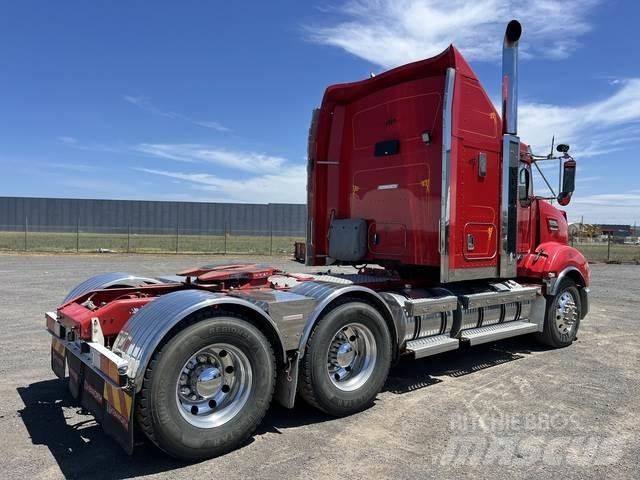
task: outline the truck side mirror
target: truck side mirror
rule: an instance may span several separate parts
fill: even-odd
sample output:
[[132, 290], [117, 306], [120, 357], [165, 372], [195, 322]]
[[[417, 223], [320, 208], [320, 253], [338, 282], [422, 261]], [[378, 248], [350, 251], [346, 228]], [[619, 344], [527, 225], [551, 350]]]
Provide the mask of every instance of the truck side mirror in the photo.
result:
[[563, 169], [562, 190], [559, 194], [557, 198], [559, 205], [565, 206], [569, 204], [572, 194], [575, 189], [575, 183], [576, 161], [570, 158], [564, 162]]

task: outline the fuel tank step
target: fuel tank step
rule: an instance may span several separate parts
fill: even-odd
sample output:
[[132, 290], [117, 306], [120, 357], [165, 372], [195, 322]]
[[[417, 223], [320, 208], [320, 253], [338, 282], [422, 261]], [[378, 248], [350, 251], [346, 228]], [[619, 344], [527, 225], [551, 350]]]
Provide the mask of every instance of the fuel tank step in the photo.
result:
[[465, 330], [461, 331], [461, 340], [468, 340], [470, 345], [476, 345], [524, 334], [530, 333], [538, 331], [538, 324], [521, 321], [512, 321], [514, 322], [503, 323]]
[[416, 359], [456, 349], [459, 347], [459, 340], [446, 335], [433, 335], [435, 336], [426, 337], [413, 340], [407, 342], [406, 346], [407, 352], [413, 352]]

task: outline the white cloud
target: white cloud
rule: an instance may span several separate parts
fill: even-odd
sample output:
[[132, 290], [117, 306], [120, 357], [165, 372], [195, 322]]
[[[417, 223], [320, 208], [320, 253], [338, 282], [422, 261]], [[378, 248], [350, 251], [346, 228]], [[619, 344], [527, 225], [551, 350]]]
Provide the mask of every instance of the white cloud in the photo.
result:
[[593, 194], [585, 196], [581, 195], [574, 196], [567, 210], [570, 221], [580, 221], [583, 216], [585, 223], [612, 223], [631, 224], [635, 223], [640, 225], [640, 192], [629, 191], [631, 192]]
[[140, 153], [166, 159], [184, 162], [206, 162], [233, 169], [251, 172], [259, 171], [270, 172], [275, 172], [282, 168], [286, 162], [285, 158], [253, 152], [235, 151], [216, 148], [204, 145], [194, 144], [152, 144], [144, 143], [136, 146], [134, 150]]
[[185, 121], [209, 129], [224, 133], [231, 132], [232, 130], [218, 122], [214, 121], [207, 121], [199, 120], [177, 112], [166, 111], [159, 108], [147, 99], [142, 97], [126, 95], [123, 96], [124, 100], [144, 110], [157, 115], [169, 118]]
[[134, 170], [175, 179], [189, 183], [194, 189], [207, 191], [216, 197], [210, 200], [216, 200], [257, 203], [279, 202], [286, 203], [306, 203], [306, 170], [304, 166], [289, 166], [278, 172], [242, 179], [225, 178], [207, 173], [194, 173], [176, 172], [143, 168], [138, 168]]
[[56, 138], [62, 143], [68, 145], [74, 145], [78, 143], [78, 141], [75, 137], [67, 136], [60, 136]]
[[389, 0], [350, 0], [343, 6], [329, 11], [339, 14], [344, 20], [321, 26], [317, 25], [306, 27], [308, 36], [312, 41], [341, 48], [354, 55], [386, 68], [433, 56], [453, 43], [471, 60], [494, 60], [499, 58], [505, 25], [512, 18], [522, 18], [524, 31], [521, 50], [523, 57], [565, 58], [579, 46], [579, 38], [591, 28], [587, 18], [598, 0]]
[[554, 134], [556, 142], [571, 143], [573, 152], [578, 159], [605, 154], [625, 147], [640, 140], [640, 77], [621, 81], [617, 84], [618, 90], [604, 99], [576, 106], [567, 106], [526, 102], [520, 102], [518, 115], [520, 136], [524, 141], [532, 145], [534, 152], [545, 153], [550, 144], [551, 139]]
[[103, 169], [95, 165], [76, 163], [54, 162], [42, 162], [37, 164], [37, 166], [44, 168], [55, 170], [66, 170], [84, 173], [88, 173], [98, 171]]

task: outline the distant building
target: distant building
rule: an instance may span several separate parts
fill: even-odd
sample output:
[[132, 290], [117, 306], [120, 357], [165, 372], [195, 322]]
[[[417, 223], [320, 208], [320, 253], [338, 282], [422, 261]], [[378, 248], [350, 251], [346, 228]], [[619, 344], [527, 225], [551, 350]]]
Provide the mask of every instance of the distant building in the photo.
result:
[[598, 224], [593, 226], [595, 226], [599, 228], [603, 235], [607, 236], [610, 235], [615, 238], [623, 238], [628, 237], [632, 235], [632, 228], [630, 225], [612, 224]]

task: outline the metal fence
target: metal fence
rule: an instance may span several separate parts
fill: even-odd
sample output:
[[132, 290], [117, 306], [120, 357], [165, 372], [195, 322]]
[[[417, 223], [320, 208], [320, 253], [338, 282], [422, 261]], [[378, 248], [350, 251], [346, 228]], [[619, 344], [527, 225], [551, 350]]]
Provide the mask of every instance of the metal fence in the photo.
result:
[[[0, 251], [158, 253], [201, 253], [224, 254], [293, 255], [295, 242], [304, 240], [306, 233], [306, 206], [297, 204], [243, 204], [56, 199], [0, 197]], [[623, 237], [603, 234], [599, 225], [573, 224], [570, 243], [579, 250], [592, 262], [629, 263], [640, 264], [640, 229], [628, 227], [634, 236]]]
[[298, 204], [253, 204], [94, 200], [0, 197], [0, 250], [46, 252], [196, 253], [277, 255], [292, 254], [295, 242], [303, 240], [306, 230], [306, 206]]
[[288, 255], [293, 254], [295, 241], [303, 241], [305, 233], [298, 230], [253, 229], [245, 230], [224, 228], [210, 230], [181, 228], [149, 229], [129, 226], [121, 227], [87, 227], [79, 225], [65, 226], [52, 226], [30, 225], [26, 223], [21, 230], [14, 225], [0, 225], [0, 250], [11, 251], [53, 252], [146, 253], [200, 253], [223, 254]]
[[640, 264], [640, 243], [636, 240], [623, 239], [610, 236], [591, 240], [571, 237], [570, 244], [577, 249], [591, 262], [624, 263]]

